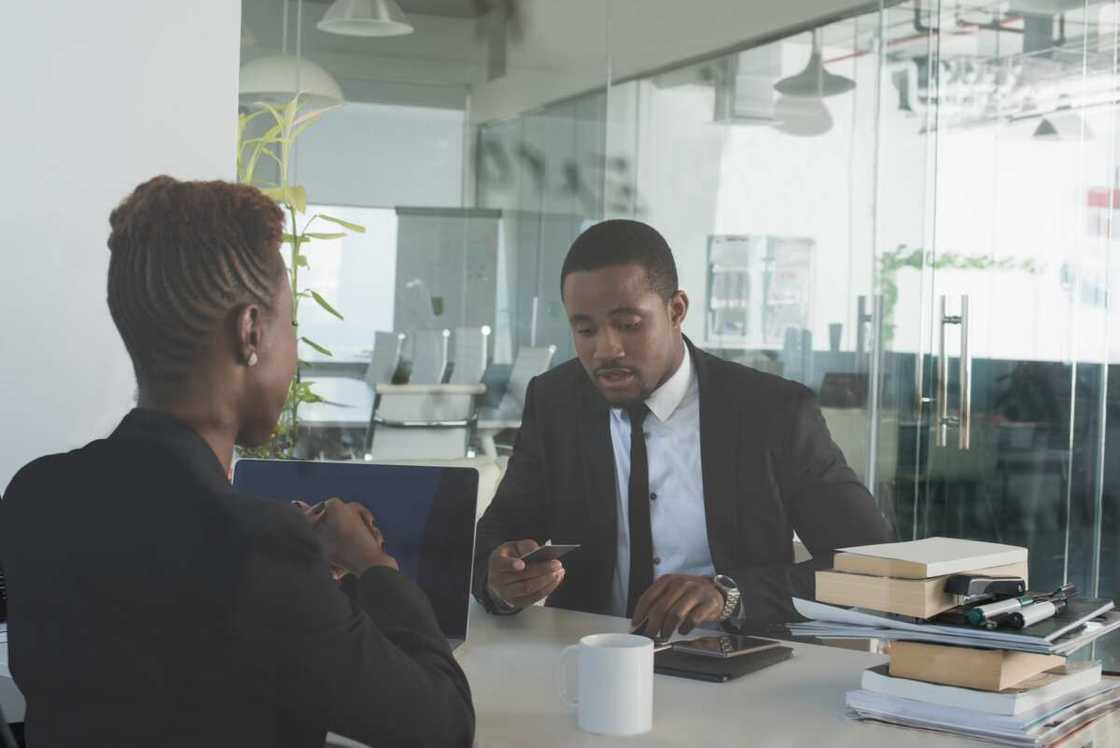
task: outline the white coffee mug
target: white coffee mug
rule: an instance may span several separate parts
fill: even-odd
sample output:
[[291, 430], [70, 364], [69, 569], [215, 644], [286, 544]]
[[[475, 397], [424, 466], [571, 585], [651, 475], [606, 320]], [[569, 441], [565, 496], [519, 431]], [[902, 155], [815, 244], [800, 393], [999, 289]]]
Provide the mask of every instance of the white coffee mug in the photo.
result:
[[[560, 695], [577, 716], [577, 724], [584, 731], [603, 735], [626, 736], [644, 734], [652, 729], [653, 678], [653, 641], [646, 637], [628, 634], [599, 634], [583, 637], [579, 644], [567, 647], [560, 658]], [[567, 691], [572, 661], [577, 661], [577, 688], [574, 696]]]

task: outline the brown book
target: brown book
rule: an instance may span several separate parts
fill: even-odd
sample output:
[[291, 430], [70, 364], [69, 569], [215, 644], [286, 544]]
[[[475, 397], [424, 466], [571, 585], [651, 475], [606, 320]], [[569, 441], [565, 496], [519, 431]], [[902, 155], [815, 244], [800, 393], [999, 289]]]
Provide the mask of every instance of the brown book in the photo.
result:
[[1028, 561], [1027, 548], [955, 538], [932, 537], [919, 540], [844, 548], [834, 556], [833, 565], [835, 570], [889, 577], [919, 579], [962, 573], [972, 570]]
[[[905, 579], [852, 573], [833, 570], [816, 571], [816, 599], [821, 602], [857, 607], [923, 619], [927, 619], [961, 604], [963, 598], [945, 592], [946, 580], [952, 575], [947, 575], [922, 579]], [[991, 576], [1006, 576], [1027, 578], [1029, 564], [1021, 562], [1007, 565], [974, 570], [967, 573]]]
[[1015, 651], [991, 650], [903, 641], [895, 641], [890, 644], [890, 661], [889, 672], [891, 676], [927, 682], [993, 692], [1010, 688], [1045, 671], [1065, 665], [1065, 657]]

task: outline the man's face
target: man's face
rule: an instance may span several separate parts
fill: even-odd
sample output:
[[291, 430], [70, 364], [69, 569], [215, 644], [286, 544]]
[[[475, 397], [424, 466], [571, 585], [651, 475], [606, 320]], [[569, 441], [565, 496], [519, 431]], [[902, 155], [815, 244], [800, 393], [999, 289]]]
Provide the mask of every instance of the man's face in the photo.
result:
[[688, 300], [683, 291], [677, 291], [668, 302], [650, 287], [644, 267], [629, 264], [606, 267], [599, 270], [572, 272], [564, 280], [564, 302], [571, 326], [576, 354], [595, 385], [606, 400], [614, 406], [625, 406], [643, 401], [675, 371], [683, 354], [681, 327], [688, 308]]

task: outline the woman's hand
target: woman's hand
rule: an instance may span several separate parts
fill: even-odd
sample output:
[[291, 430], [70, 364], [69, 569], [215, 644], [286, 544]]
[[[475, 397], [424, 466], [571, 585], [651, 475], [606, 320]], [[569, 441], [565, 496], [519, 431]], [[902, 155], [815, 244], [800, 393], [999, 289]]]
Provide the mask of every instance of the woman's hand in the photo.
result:
[[327, 559], [338, 577], [338, 571], [360, 575], [373, 566], [385, 566], [399, 571], [397, 561], [384, 551], [384, 539], [373, 514], [362, 504], [355, 502], [345, 502], [337, 498], [332, 498], [311, 507], [302, 502], [294, 502], [303, 512], [322, 541]]

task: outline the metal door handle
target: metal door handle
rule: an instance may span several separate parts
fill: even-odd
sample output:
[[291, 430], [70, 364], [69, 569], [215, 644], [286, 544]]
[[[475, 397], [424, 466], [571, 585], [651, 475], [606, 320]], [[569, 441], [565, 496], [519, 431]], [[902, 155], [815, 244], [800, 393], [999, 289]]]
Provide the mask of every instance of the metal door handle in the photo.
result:
[[960, 332], [961, 337], [959, 366], [960, 398], [959, 448], [963, 450], [970, 450], [972, 384], [971, 380], [972, 368], [972, 363], [969, 345], [969, 299], [968, 295], [961, 295]]
[[[961, 296], [961, 314], [952, 316], [947, 313], [948, 297], [942, 294], [940, 301], [939, 367], [937, 425], [937, 446], [948, 447], [948, 434], [951, 427], [958, 428], [958, 445], [961, 450], [970, 448], [971, 414], [971, 358], [968, 344], [969, 330], [968, 320], [969, 298], [966, 294]], [[961, 347], [959, 365], [960, 407], [959, 415], [951, 415], [949, 405], [949, 359], [946, 348], [946, 333], [948, 325], [959, 325], [961, 332]]]
[[873, 295], [871, 305], [868, 304], [868, 297], [864, 295], [857, 296], [857, 313], [856, 324], [857, 338], [856, 351], [857, 355], [869, 353], [869, 338], [867, 328], [876, 324], [876, 320], [882, 319], [883, 303], [883, 298], [881, 294]]

